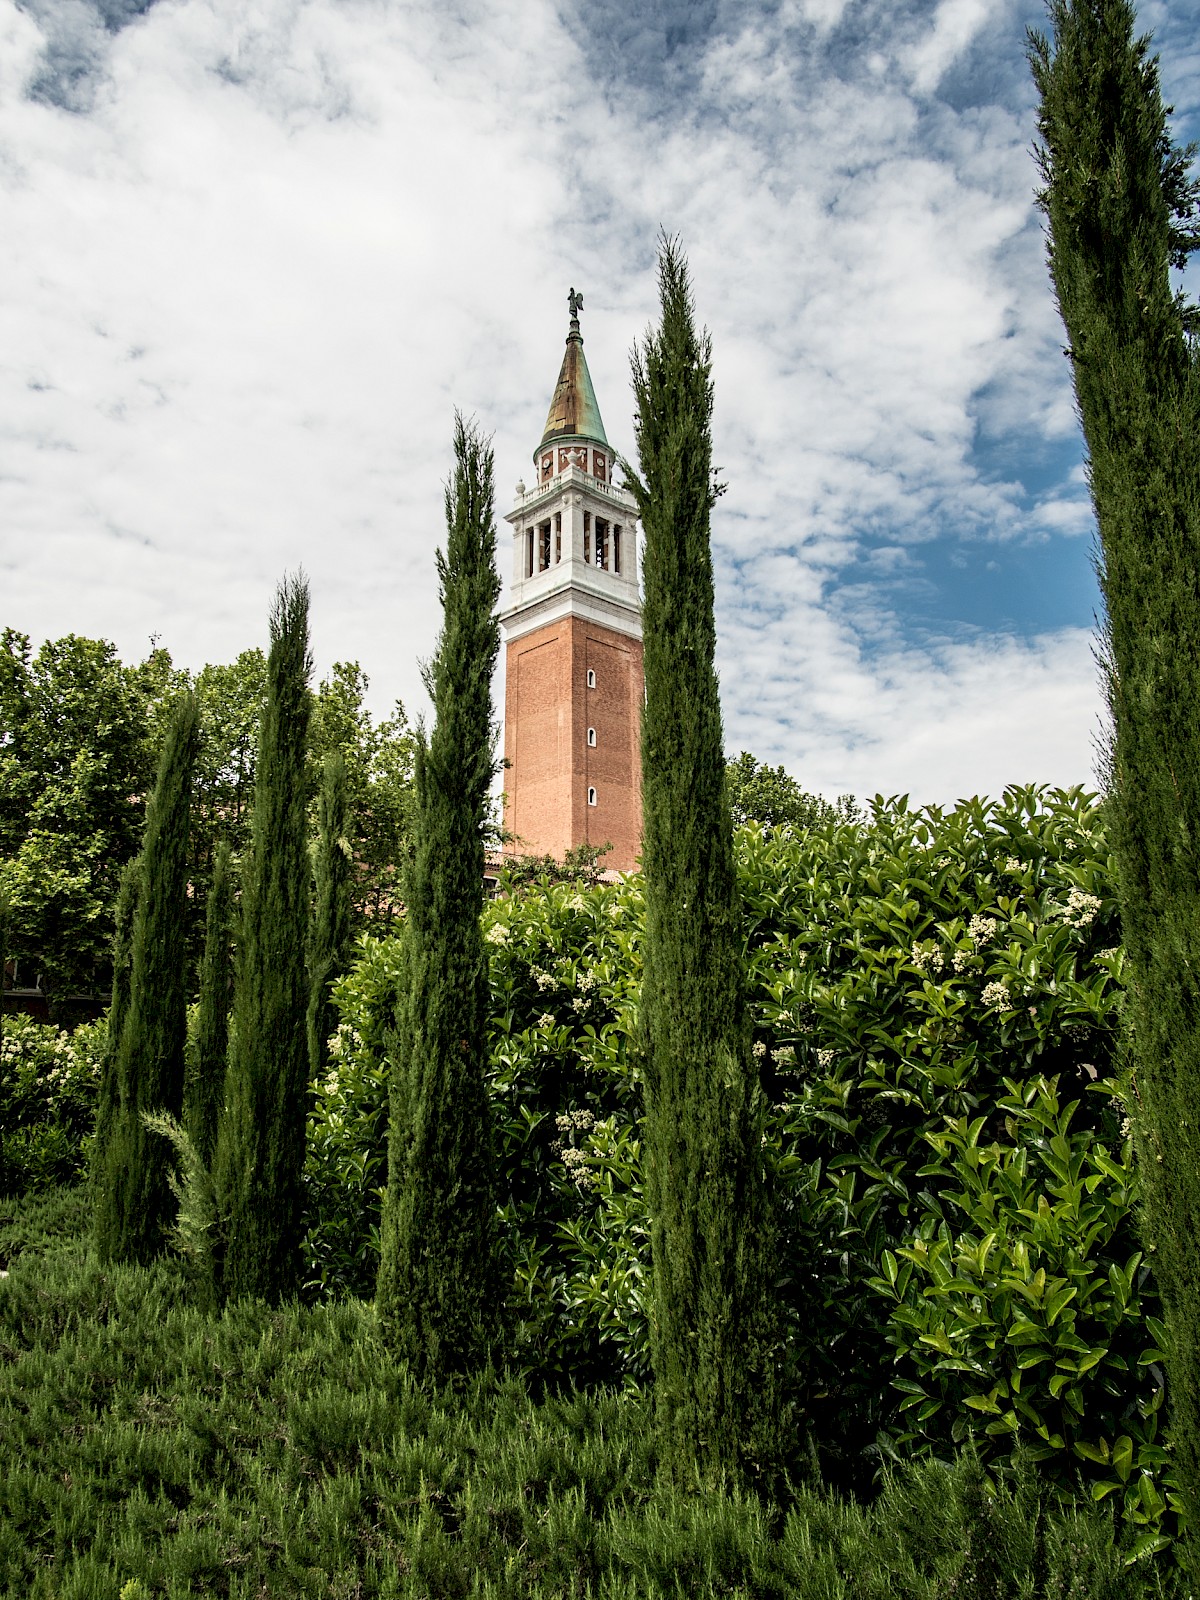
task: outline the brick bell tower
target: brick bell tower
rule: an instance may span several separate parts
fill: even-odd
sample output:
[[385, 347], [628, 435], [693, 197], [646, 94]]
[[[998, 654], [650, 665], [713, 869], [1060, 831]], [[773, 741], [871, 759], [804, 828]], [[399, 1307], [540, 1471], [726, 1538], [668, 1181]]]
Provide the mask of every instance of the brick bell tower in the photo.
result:
[[643, 701], [642, 627], [638, 586], [636, 502], [613, 482], [613, 461], [586, 362], [578, 315], [584, 300], [571, 289], [566, 348], [542, 438], [534, 454], [535, 486], [517, 485], [517, 506], [505, 517], [514, 530], [514, 564], [510, 603], [501, 616], [506, 638], [505, 773], [507, 851], [562, 856], [578, 844], [613, 845], [600, 863], [606, 870], [627, 871], [635, 867], [641, 839], [640, 712]]

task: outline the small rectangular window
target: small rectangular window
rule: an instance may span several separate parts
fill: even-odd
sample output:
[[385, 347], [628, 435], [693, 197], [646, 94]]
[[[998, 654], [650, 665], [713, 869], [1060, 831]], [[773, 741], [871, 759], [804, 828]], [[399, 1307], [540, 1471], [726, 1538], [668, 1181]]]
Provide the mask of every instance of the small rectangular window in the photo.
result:
[[618, 575], [621, 571], [621, 536], [622, 530], [620, 525], [614, 525], [612, 532], [612, 570]]
[[540, 551], [539, 570], [545, 570], [550, 566], [551, 550], [551, 524], [548, 520], [540, 526]]
[[591, 516], [590, 512], [585, 511], [583, 516], [584, 532], [584, 560], [586, 564], [590, 564], [591, 560]]
[[527, 531], [526, 577], [531, 577], [534, 572], [535, 531], [531, 526]]
[[595, 564], [602, 569], [607, 566], [609, 525], [606, 519], [597, 517], [595, 521]]
[[586, 680], [588, 689], [596, 687], [596, 674], [594, 669], [587, 669]]
[[562, 519], [561, 512], [557, 512], [555, 516], [554, 560], [556, 564], [560, 563], [562, 558]]
[[588, 806], [594, 806], [597, 804], [597, 790], [593, 787], [589, 787], [588, 792]]
[[597, 743], [596, 731], [594, 727], [589, 727], [587, 731], [587, 743], [589, 747], [595, 747]]

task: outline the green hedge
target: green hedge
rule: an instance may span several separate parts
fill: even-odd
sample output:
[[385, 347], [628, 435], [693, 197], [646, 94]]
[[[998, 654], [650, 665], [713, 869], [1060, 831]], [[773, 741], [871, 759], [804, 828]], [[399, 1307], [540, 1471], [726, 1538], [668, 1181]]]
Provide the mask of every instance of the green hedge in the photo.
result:
[[[832, 820], [800, 836], [743, 829], [738, 844], [758, 1053], [772, 1105], [769, 1133], [784, 1203], [787, 1372], [795, 1471], [807, 1457], [832, 1481], [864, 1489], [887, 1459], [946, 1458], [971, 1440], [989, 1465], [1011, 1469], [1023, 1449], [1040, 1455], [1042, 1472], [1069, 1494], [1078, 1480], [1114, 1503], [1146, 1551], [1175, 1531], [1169, 1459], [1158, 1431], [1164, 1382], [1156, 1345], [1157, 1294], [1133, 1224], [1137, 1187], [1118, 1071], [1122, 960], [1101, 811], [1094, 795], [1026, 788], [943, 811], [877, 799], [865, 821]], [[640, 1178], [637, 1017], [642, 909], [639, 878], [601, 887], [543, 883], [492, 903], [485, 918], [492, 959], [492, 1070], [500, 1123], [510, 1285], [509, 1351], [530, 1382], [643, 1383], [648, 1375], [645, 1310], [646, 1220]], [[309, 1126], [310, 1274], [314, 1288], [370, 1294], [384, 1165], [388, 1034], [397, 963], [394, 944], [370, 943], [336, 994], [343, 1021]]]

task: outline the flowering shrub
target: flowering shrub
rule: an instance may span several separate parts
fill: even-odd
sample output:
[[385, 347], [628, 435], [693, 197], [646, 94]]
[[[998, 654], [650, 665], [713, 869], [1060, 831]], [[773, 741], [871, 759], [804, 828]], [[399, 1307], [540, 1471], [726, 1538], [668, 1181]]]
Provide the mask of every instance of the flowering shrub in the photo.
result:
[[105, 1021], [84, 1025], [69, 1034], [19, 1014], [3, 1018], [3, 1037], [0, 1046], [0, 1196], [13, 1196], [76, 1180], [86, 1165], [85, 1139], [91, 1132], [106, 1034]]
[[[1154, 1287], [1132, 1228], [1136, 1186], [1114, 1059], [1122, 999], [1122, 958], [1100, 807], [1083, 791], [1008, 790], [1002, 800], [912, 812], [903, 801], [876, 800], [866, 821], [831, 820], [801, 836], [745, 829], [738, 840], [755, 1041], [770, 1109], [765, 1131], [778, 1185], [789, 1390], [798, 1427], [830, 1478], [850, 1483], [873, 1475], [881, 1458], [950, 1451], [968, 1433], [994, 1465], [1024, 1445], [1043, 1449], [1061, 1481], [1079, 1470], [1153, 1541], [1161, 1538], [1169, 1475], [1155, 1418]], [[648, 1251], [638, 1135], [641, 887], [636, 875], [609, 886], [534, 884], [487, 907], [484, 930], [491, 958], [491, 1038], [500, 1185], [510, 1277], [510, 1358], [546, 1381], [642, 1381], [648, 1373], [644, 1284]], [[309, 1238], [340, 1241], [314, 1280], [371, 1292], [386, 1155], [386, 1047], [399, 968], [396, 945], [371, 946], [340, 989], [342, 1053], [310, 1124], [310, 1175], [321, 1221]], [[1032, 1280], [1041, 1272], [1110, 1288], [1079, 1296], [1075, 1313], [1059, 1315], [1065, 1337], [1083, 1313], [1112, 1319], [1106, 1353], [1082, 1376], [961, 1332], [959, 1314], [1013, 1325], [1011, 1271], [986, 1273], [956, 1300], [940, 1278], [991, 1232], [965, 1203], [979, 1151], [988, 1149], [998, 1236], [991, 1263], [1028, 1257]], [[1105, 1226], [1059, 1197], [1041, 1145], [1058, 1139], [1102, 1189]], [[1046, 1203], [1059, 1234], [1053, 1259], [1022, 1212]], [[1044, 1081], [1068, 1125], [1049, 1134], [1036, 1120]], [[956, 1339], [969, 1344], [970, 1372], [959, 1372]], [[971, 1404], [995, 1391], [998, 1415]]]

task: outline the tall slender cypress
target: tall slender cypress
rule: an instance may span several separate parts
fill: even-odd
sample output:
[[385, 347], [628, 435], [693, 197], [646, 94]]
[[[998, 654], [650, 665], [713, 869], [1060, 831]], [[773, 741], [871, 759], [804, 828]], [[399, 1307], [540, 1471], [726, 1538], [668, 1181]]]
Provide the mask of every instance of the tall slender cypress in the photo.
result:
[[333, 752], [324, 759], [318, 809], [318, 836], [315, 869], [315, 898], [310, 939], [308, 1033], [310, 1073], [315, 1081], [327, 1064], [329, 1038], [337, 1024], [337, 1011], [331, 997], [332, 986], [344, 969], [350, 938], [350, 878], [352, 862], [347, 837], [346, 769], [342, 754]]
[[112, 989], [98, 1098], [91, 1162], [93, 1182], [99, 1182], [114, 1117], [119, 1104], [118, 1061], [120, 1042], [128, 1009], [132, 962], [133, 927], [141, 868], [141, 857], [137, 855], [128, 861], [122, 871], [114, 906], [113, 963]]
[[235, 875], [229, 842], [222, 840], [216, 849], [206, 911], [205, 943], [201, 961], [198, 1010], [193, 1068], [187, 1087], [184, 1122], [197, 1154], [206, 1167], [211, 1167], [215, 1152], [218, 1121], [223, 1098], [228, 1049], [228, 1022], [231, 997], [231, 940], [234, 903]]
[[[1200, 351], [1187, 334], [1197, 317], [1172, 291], [1169, 273], [1198, 245], [1197, 183], [1189, 174], [1190, 151], [1172, 145], [1148, 39], [1135, 37], [1135, 13], [1127, 0], [1051, 0], [1052, 40], [1031, 34], [1030, 60], [1040, 97], [1042, 205], [1048, 219], [1050, 268], [1069, 343], [1100, 540], [1099, 574], [1106, 607], [1104, 666], [1113, 724], [1108, 760], [1108, 809], [1129, 967], [1133, 1114], [1144, 1186], [1143, 1228], [1164, 1298], [1173, 1443], [1190, 1527], [1200, 1529], [1200, 974], [1200, 422]], [[1194, 1582], [1200, 1586], [1200, 1537], [1188, 1540]]]
[[646, 1181], [651, 1223], [651, 1349], [663, 1465], [679, 1483], [754, 1482], [773, 1474], [777, 1455], [771, 1286], [772, 1233], [760, 1132], [762, 1097], [752, 1053], [717, 677], [710, 516], [717, 493], [711, 462], [711, 341], [696, 330], [687, 266], [677, 241], [663, 238], [659, 264], [661, 324], [632, 355], [640, 476], [629, 473], [644, 529], [643, 618], [646, 701], [642, 719], [643, 843], [646, 907], [644, 988]]
[[406, 887], [406, 993], [400, 1004], [398, 1057], [393, 1074], [388, 1183], [377, 1306], [388, 1340], [428, 1382], [441, 1383], [478, 1365], [488, 1354], [499, 1315], [491, 1123], [486, 1088], [487, 961], [480, 923], [483, 900], [484, 828], [493, 763], [494, 728], [489, 687], [500, 641], [495, 607], [499, 592], [495, 555], [493, 456], [476, 431], [457, 417], [455, 431], [455, 470], [446, 491], [447, 547], [437, 558], [444, 624], [426, 679], [436, 708], [433, 732], [416, 747], [414, 856]]
[[[165, 1112], [177, 1118], [182, 1108], [188, 986], [185, 938], [191, 779], [198, 742], [198, 713], [193, 695], [182, 696], [170, 720], [159, 763], [155, 788], [148, 805], [134, 915], [127, 1009], [120, 1030], [116, 1061], [116, 1098], [103, 1148], [99, 1151], [100, 1175], [96, 1204], [97, 1244], [103, 1259], [146, 1262], [159, 1252], [175, 1210], [168, 1182], [169, 1149], [162, 1137], [144, 1127], [142, 1112]], [[114, 998], [119, 996], [119, 978], [114, 978]]]
[[306, 946], [310, 893], [310, 870], [306, 829], [305, 756], [310, 709], [307, 582], [301, 576], [281, 583], [271, 612], [267, 699], [260, 734], [249, 858], [243, 872], [242, 907], [234, 999], [234, 1025], [213, 1178], [224, 1243], [213, 1259], [217, 1295], [226, 1298], [255, 1295], [275, 1301], [297, 1290], [300, 1270], [301, 1210], [308, 1072]]

